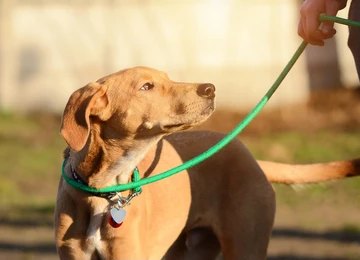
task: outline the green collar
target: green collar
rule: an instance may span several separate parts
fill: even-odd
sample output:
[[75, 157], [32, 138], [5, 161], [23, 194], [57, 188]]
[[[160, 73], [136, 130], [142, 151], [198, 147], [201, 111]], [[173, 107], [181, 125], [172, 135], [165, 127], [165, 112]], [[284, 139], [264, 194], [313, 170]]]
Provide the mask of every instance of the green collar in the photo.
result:
[[[131, 189], [127, 188], [128, 184], [121, 184], [107, 187], [98, 189], [89, 186], [79, 178], [75, 176], [72, 178], [68, 176], [65, 172], [66, 158], [63, 162], [62, 167], [62, 176], [68, 184], [74, 188], [90, 194], [94, 196], [96, 196], [109, 199], [115, 196], [119, 191], [130, 190], [131, 190], [132, 193], [136, 194], [140, 193], [142, 189], [140, 185], [136, 187]], [[137, 167], [133, 170], [132, 182], [136, 182], [140, 180], [140, 174]]]

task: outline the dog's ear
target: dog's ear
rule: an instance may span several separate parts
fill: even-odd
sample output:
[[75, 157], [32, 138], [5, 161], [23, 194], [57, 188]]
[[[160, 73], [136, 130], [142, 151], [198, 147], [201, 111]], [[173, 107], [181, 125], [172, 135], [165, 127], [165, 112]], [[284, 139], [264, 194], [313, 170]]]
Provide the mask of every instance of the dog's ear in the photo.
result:
[[70, 97], [63, 114], [61, 129], [61, 133], [70, 148], [76, 151], [80, 151], [85, 145], [89, 136], [90, 130], [90, 116], [97, 116], [102, 120], [106, 120], [110, 117], [108, 96], [106, 95], [107, 86], [96, 83], [89, 83], [88, 85], [74, 92]]

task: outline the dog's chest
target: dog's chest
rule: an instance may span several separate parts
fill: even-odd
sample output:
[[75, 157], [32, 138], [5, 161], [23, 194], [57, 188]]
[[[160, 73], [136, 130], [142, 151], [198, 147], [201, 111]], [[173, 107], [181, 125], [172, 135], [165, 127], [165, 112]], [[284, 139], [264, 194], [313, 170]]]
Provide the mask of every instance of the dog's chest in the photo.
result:
[[101, 236], [101, 229], [104, 221], [104, 217], [105, 219], [107, 215], [107, 207], [97, 207], [99, 208], [95, 208], [90, 217], [90, 219], [88, 227], [86, 233], [85, 244], [86, 242], [86, 253], [90, 255], [94, 254], [96, 252], [101, 258], [102, 259], [106, 259], [106, 255], [104, 243]]

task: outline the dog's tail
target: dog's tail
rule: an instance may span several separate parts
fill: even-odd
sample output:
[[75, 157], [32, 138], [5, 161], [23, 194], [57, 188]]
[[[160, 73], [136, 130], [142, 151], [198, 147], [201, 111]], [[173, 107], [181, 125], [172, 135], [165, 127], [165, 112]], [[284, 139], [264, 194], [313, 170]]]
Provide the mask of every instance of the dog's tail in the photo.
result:
[[295, 184], [300, 184], [321, 182], [326, 181], [339, 179], [356, 176], [360, 175], [360, 159], [353, 159], [355, 160], [343, 161], [338, 161], [323, 163], [296, 165], [264, 161], [258, 161], [259, 164], [266, 176], [269, 181], [274, 183]]

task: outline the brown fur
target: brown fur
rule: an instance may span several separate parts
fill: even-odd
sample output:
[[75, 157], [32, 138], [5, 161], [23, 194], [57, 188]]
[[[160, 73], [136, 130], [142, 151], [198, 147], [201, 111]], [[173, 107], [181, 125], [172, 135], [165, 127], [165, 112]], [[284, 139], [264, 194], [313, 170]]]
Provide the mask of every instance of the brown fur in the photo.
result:
[[[220, 247], [225, 259], [265, 259], [275, 211], [275, 199], [273, 190], [267, 179], [287, 183], [315, 182], [359, 174], [359, 161], [299, 166], [256, 161], [240, 141], [235, 140], [217, 154], [195, 167], [166, 179], [143, 187], [143, 193], [125, 208], [127, 215], [121, 228], [112, 228], [108, 223], [110, 201], [74, 189], [61, 179], [59, 187], [55, 216], [56, 245], [61, 259], [161, 259], [164, 255], [166, 259], [210, 259], [216, 256]], [[129, 181], [134, 167], [138, 167], [142, 176], [150, 176], [176, 166], [206, 150], [221, 139], [223, 135], [210, 132], [178, 132], [203, 122], [210, 116], [214, 109], [214, 86], [210, 84], [191, 84], [171, 81], [164, 73], [144, 67], [136, 67], [107, 76], [72, 93], [64, 112], [61, 133], [69, 146], [63, 154], [68, 158], [65, 170], [70, 177], [70, 164], [89, 186], [99, 188]], [[212, 250], [204, 250], [204, 245], [211, 246]]]

